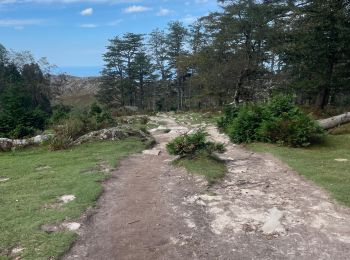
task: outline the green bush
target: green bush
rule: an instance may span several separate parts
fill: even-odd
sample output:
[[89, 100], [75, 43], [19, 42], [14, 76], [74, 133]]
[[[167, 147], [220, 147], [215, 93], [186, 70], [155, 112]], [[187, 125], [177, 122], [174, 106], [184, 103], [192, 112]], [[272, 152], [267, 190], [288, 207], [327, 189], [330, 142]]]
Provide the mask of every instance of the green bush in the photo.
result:
[[67, 106], [60, 104], [59, 105], [53, 106], [52, 109], [52, 114], [50, 120], [50, 124], [56, 124], [60, 122], [60, 121], [69, 117], [69, 113], [71, 112], [71, 108]]
[[262, 112], [260, 106], [244, 106], [239, 109], [236, 118], [228, 125], [227, 130], [228, 134], [232, 142], [237, 143], [248, 143], [259, 139], [258, 134], [258, 129], [260, 124], [262, 120]]
[[71, 139], [68, 135], [57, 135], [50, 139], [49, 144], [50, 149], [55, 151], [56, 150], [63, 150], [67, 149], [72, 146], [73, 141], [72, 137]]
[[36, 130], [32, 127], [25, 126], [21, 125], [17, 125], [15, 129], [11, 130], [9, 136], [12, 138], [16, 139], [20, 138], [29, 137], [34, 135]]
[[191, 134], [185, 134], [177, 137], [173, 140], [167, 144], [167, 151], [172, 155], [178, 155], [181, 157], [194, 157], [200, 153], [205, 152], [210, 154], [216, 151], [223, 152], [224, 148], [223, 144], [219, 144], [206, 141], [207, 133], [201, 130]]
[[277, 96], [272, 99], [264, 106], [263, 115], [263, 119], [258, 129], [260, 141], [282, 144], [295, 147], [305, 146], [309, 146], [311, 143], [319, 141], [323, 135], [323, 131], [311, 117], [303, 113], [294, 103], [292, 97], [288, 96]]
[[69, 148], [74, 140], [81, 136], [85, 134], [88, 130], [87, 126], [82, 119], [76, 116], [70, 116], [70, 117], [63, 121], [58, 125], [53, 128], [54, 133], [54, 137], [50, 140], [49, 144], [51, 149], [54, 150], [58, 150], [65, 149]]
[[4, 92], [0, 94], [0, 137], [13, 138], [23, 138], [35, 134], [33, 133], [39, 130], [42, 131], [44, 129], [46, 122], [49, 117], [49, 114], [43, 110], [43, 108], [39, 106], [34, 106], [32, 102], [28, 93], [19, 86], [12, 86], [7, 88]]
[[220, 128], [218, 129], [223, 129], [227, 128], [230, 123], [236, 118], [240, 109], [238, 106], [229, 104], [231, 105], [226, 105], [224, 109], [224, 116], [220, 117], [217, 123], [217, 126]]
[[225, 114], [225, 118], [218, 123], [226, 122], [224, 129], [228, 134], [232, 141], [236, 143], [247, 143], [257, 141], [276, 143], [295, 147], [306, 146], [319, 141], [323, 138], [324, 132], [311, 117], [303, 113], [294, 103], [292, 97], [279, 95], [271, 99], [269, 102], [253, 106], [251, 105], [241, 106], [235, 116], [229, 111]]
[[53, 126], [54, 136], [50, 141], [50, 145], [51, 149], [55, 150], [66, 149], [70, 147], [73, 141], [87, 133], [114, 126], [117, 124], [109, 112], [100, 108], [97, 104], [93, 104], [88, 111], [77, 111], [71, 112], [69, 116], [64, 118], [60, 122]]

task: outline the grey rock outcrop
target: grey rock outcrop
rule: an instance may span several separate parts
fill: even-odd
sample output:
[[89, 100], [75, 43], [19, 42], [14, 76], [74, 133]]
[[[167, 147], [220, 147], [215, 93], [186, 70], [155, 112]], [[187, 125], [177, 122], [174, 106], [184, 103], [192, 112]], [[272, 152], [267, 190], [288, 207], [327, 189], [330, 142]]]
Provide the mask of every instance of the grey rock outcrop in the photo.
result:
[[146, 133], [141, 130], [139, 130], [126, 126], [117, 126], [119, 127], [114, 127], [97, 131], [94, 131], [82, 136], [75, 141], [74, 142], [75, 145], [77, 145], [88, 142], [102, 140], [121, 140], [130, 137], [137, 137], [141, 138], [142, 141], [152, 141], [153, 139], [150, 135]]
[[0, 151], [7, 151], [11, 150], [11, 149], [13, 145], [13, 143], [11, 139], [4, 138], [0, 138]]
[[9, 151], [14, 148], [20, 148], [29, 146], [34, 145], [41, 144], [46, 141], [48, 141], [51, 137], [51, 135], [38, 135], [36, 136], [31, 138], [25, 139], [16, 139], [0, 138], [0, 151], [7, 152], [5, 151]]

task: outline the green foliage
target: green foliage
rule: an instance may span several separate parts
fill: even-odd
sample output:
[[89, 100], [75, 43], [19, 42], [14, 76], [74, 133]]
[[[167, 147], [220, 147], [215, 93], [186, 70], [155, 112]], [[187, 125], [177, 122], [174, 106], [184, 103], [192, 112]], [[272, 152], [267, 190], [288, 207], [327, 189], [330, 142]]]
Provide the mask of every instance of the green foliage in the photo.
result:
[[68, 131], [65, 129], [63, 129], [59, 132], [55, 131], [55, 135], [51, 138], [49, 142], [49, 146], [52, 151], [63, 150], [70, 148], [72, 146], [73, 140], [69, 135]]
[[29, 137], [34, 135], [36, 131], [35, 128], [27, 126], [20, 125], [16, 125], [16, 127], [8, 133], [11, 138], [17, 139], [18, 138]]
[[54, 133], [54, 137], [50, 141], [50, 148], [53, 150], [67, 149], [71, 146], [73, 141], [85, 134], [89, 132], [99, 130], [105, 128], [111, 127], [116, 125], [116, 123], [109, 112], [109, 111], [103, 109], [94, 103], [90, 108], [89, 111], [76, 111], [72, 112], [69, 116], [65, 118], [53, 126]]
[[237, 113], [237, 116], [230, 122], [226, 128], [229, 135], [232, 141], [236, 143], [248, 143], [259, 139], [258, 134], [258, 129], [262, 120], [262, 111], [260, 106], [247, 105], [241, 107]]
[[50, 119], [50, 123], [52, 124], [56, 124], [60, 121], [67, 118], [69, 116], [69, 112], [71, 112], [71, 108], [67, 106], [60, 104], [59, 105], [53, 106], [52, 109], [52, 114]]
[[201, 153], [205, 152], [209, 154], [216, 152], [224, 152], [224, 145], [205, 141], [208, 134], [201, 130], [191, 134], [185, 134], [178, 137], [171, 141], [167, 145], [167, 150], [170, 154], [174, 155], [178, 155], [181, 157], [188, 157], [192, 158]]
[[263, 119], [258, 129], [260, 142], [261, 141], [284, 144], [295, 147], [302, 146], [309, 146], [311, 143], [319, 141], [322, 137], [323, 131], [312, 118], [302, 112], [298, 107], [294, 105], [292, 97], [288, 96], [277, 96], [269, 101], [263, 108]]
[[[322, 130], [312, 118], [302, 112], [294, 103], [291, 96], [280, 96], [273, 97], [268, 103], [257, 105], [249, 105], [241, 106], [235, 116], [232, 116], [231, 110], [226, 110], [225, 118], [218, 122], [224, 126], [224, 130], [228, 133], [232, 141], [236, 143], [248, 143], [258, 141], [277, 143], [295, 147], [302, 146], [306, 146], [321, 140], [324, 134]], [[225, 122], [225, 124], [220, 123]]]
[[90, 114], [93, 115], [98, 115], [102, 113], [103, 112], [101, 107], [99, 106], [97, 102], [94, 102], [90, 107]]
[[36, 130], [43, 130], [47, 121], [49, 117], [49, 114], [43, 110], [42, 110], [40, 106], [35, 107], [28, 92], [21, 86], [8, 86], [5, 90], [0, 96], [1, 105], [0, 116], [0, 137], [21, 138], [33, 135]]
[[14, 54], [14, 58], [9, 56], [9, 52], [0, 44], [0, 137], [15, 138], [21, 138], [30, 136], [39, 130], [43, 130], [49, 117], [51, 112], [50, 97], [50, 91], [48, 78], [41, 70], [39, 65], [31, 58], [25, 57], [17, 53]]
[[227, 128], [231, 121], [233, 121], [233, 119], [237, 117], [239, 111], [239, 107], [234, 105], [226, 105], [224, 108], [224, 116], [222, 116], [218, 119], [217, 124], [217, 125], [220, 129], [224, 129]]
[[323, 1], [317, 0], [307, 2], [298, 6], [294, 11], [297, 19], [291, 19], [289, 25], [292, 30], [286, 30], [287, 41], [282, 44], [281, 52], [283, 60], [287, 64], [285, 68], [290, 73], [292, 80], [291, 84], [295, 89], [297, 94], [312, 102], [318, 107], [323, 109], [330, 101], [330, 97], [336, 93], [340, 93], [343, 89], [346, 94], [349, 84], [349, 65], [350, 49], [348, 44], [350, 40], [349, 11], [349, 2], [345, 0], [327, 0]]

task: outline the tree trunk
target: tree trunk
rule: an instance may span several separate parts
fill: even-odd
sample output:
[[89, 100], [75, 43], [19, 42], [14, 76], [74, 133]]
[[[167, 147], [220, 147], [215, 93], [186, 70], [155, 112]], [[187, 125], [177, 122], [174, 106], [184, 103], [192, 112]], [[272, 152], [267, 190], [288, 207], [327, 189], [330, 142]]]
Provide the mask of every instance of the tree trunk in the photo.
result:
[[328, 103], [330, 92], [329, 87], [324, 87], [318, 94], [316, 101], [316, 106], [321, 109], [323, 109]]
[[343, 124], [348, 123], [350, 122], [350, 112], [348, 112], [337, 116], [321, 120], [318, 120], [318, 122], [322, 128], [326, 130], [334, 128]]

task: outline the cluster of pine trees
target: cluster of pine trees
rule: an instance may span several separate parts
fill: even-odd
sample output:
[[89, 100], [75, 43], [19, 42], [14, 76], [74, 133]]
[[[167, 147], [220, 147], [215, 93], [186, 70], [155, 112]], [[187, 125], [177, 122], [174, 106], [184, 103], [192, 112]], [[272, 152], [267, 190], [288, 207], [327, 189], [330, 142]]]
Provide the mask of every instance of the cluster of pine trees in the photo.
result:
[[46, 122], [51, 113], [50, 94], [49, 74], [41, 69], [46, 64], [45, 59], [38, 63], [34, 59], [29, 52], [19, 53], [10, 53], [0, 43], [0, 137], [20, 138], [33, 135], [38, 130], [43, 130]]
[[274, 92], [280, 92], [294, 94], [298, 103], [323, 108], [328, 105], [350, 105], [350, 4], [348, 0], [218, 0], [222, 10], [200, 18], [188, 27], [177, 21], [171, 22], [165, 30], [156, 29], [148, 35], [128, 33], [110, 40], [104, 57], [105, 65], [102, 75], [103, 79], [98, 95], [99, 100], [111, 107], [134, 106], [149, 110], [196, 109], [219, 107], [228, 103], [246, 101], [254, 101], [264, 99]]

